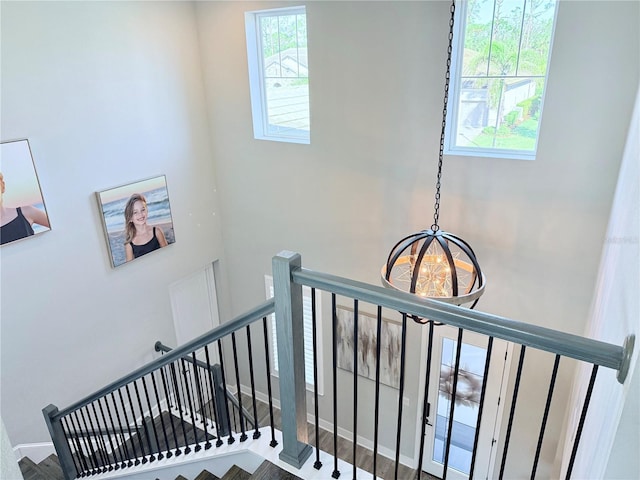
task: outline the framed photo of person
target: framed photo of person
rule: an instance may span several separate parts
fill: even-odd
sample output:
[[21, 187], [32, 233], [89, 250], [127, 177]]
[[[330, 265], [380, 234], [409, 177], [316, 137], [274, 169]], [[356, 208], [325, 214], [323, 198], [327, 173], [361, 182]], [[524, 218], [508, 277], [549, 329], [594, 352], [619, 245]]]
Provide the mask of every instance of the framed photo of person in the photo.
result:
[[51, 230], [50, 223], [36, 171], [28, 139], [22, 139], [13, 141], [1, 142], [0, 147], [0, 157], [1, 161], [0, 174], [1, 195], [0, 200], [0, 244], [4, 245], [36, 235]]
[[96, 193], [105, 231], [111, 262], [114, 268], [165, 247], [175, 242], [175, 238], [167, 185], [165, 175], [156, 177], [101, 191]]

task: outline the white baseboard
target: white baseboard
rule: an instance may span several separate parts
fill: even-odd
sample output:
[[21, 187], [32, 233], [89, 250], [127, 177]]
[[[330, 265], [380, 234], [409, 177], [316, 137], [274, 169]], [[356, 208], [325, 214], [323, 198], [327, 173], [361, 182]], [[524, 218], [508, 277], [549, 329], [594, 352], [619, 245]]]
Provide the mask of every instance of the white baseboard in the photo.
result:
[[29, 457], [36, 464], [40, 462], [52, 454], [56, 454], [53, 442], [46, 442], [42, 443], [20, 444], [13, 448], [17, 461], [25, 457]]

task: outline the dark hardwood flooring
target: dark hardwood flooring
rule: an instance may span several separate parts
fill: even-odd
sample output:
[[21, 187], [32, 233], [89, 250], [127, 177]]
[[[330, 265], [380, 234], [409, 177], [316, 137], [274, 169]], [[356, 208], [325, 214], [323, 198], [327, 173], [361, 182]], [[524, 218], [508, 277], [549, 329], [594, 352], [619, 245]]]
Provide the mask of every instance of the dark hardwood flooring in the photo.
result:
[[[395, 480], [395, 461], [377, 453], [376, 475], [385, 480]], [[373, 474], [373, 451], [358, 445], [356, 452], [356, 467]], [[353, 460], [353, 442], [338, 436], [337, 441], [337, 457], [351, 464]], [[319, 449], [330, 454], [334, 454], [334, 439], [332, 433], [324, 429], [320, 428], [318, 433]], [[270, 425], [270, 418], [268, 404], [257, 400], [256, 406], [259, 427]], [[417, 476], [417, 470], [401, 464], [398, 467], [398, 480], [414, 480]], [[253, 405], [250, 396], [242, 394], [242, 404], [253, 416]], [[315, 425], [307, 423], [309, 443], [315, 447]], [[280, 410], [274, 407], [274, 428], [281, 430], [281, 423]], [[438, 478], [423, 472], [421, 480], [438, 480]], [[331, 465], [323, 465], [321, 469], [327, 469], [328, 472], [333, 472], [333, 464]], [[352, 476], [350, 471], [341, 473], [341, 477]]]

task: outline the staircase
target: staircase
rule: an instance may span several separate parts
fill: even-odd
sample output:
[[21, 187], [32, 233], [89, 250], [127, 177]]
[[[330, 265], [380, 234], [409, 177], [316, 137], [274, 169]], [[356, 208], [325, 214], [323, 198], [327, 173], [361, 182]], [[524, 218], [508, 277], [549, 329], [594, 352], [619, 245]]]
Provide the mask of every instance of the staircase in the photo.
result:
[[[300, 478], [284, 470], [268, 461], [264, 461], [253, 474], [248, 472], [236, 465], [232, 466], [221, 478], [211, 473], [205, 469], [193, 479], [188, 478], [181, 475], [177, 476], [174, 480], [244, 480], [248, 479], [259, 480], [301, 480]], [[22, 458], [19, 462], [19, 465], [25, 480], [64, 480], [64, 476], [56, 455], [51, 455], [37, 464], [27, 457]]]
[[[351, 478], [424, 478], [423, 472], [410, 471], [423, 464], [427, 420], [430, 412], [429, 392], [438, 392], [438, 382], [430, 386], [429, 366], [432, 362], [433, 330], [442, 323], [459, 328], [451, 395], [456, 401], [449, 402], [442, 471], [431, 472], [443, 478], [451, 467], [450, 461], [463, 334], [467, 330], [487, 337], [487, 357], [470, 461], [470, 473], [475, 465], [480, 430], [490, 428], [482, 414], [491, 347], [495, 338], [513, 342], [520, 352], [502, 453], [496, 452], [496, 468], [500, 462], [500, 477], [513, 478], [514, 461], [507, 462], [512, 428], [519, 429], [515, 414], [537, 403], [544, 403], [544, 392], [524, 405], [518, 394], [526, 353], [528, 362], [556, 354], [540, 428], [527, 429], [528, 437], [519, 439], [520, 444], [538, 447], [531, 459], [533, 479], [538, 466], [560, 359], [591, 368], [591, 378], [584, 394], [580, 417], [568, 429], [574, 432], [572, 446], [567, 445], [566, 479], [570, 477], [599, 367], [615, 370], [619, 383], [624, 383], [630, 365], [635, 337], [631, 334], [620, 346], [438, 302], [426, 301], [398, 292], [302, 268], [299, 255], [286, 251], [273, 258], [275, 297], [182, 346], [157, 350], [164, 354], [62, 410], [51, 404], [43, 408], [43, 415], [65, 476], [53, 476], [50, 466], [25, 461], [26, 479], [72, 480], [80, 476], [110, 479], [163, 480], [210, 478], [250, 478], [325, 480], [352, 471]], [[363, 391], [357, 371], [338, 370], [339, 338], [338, 297], [353, 300], [354, 319], [359, 319], [357, 312], [377, 311], [377, 337], [381, 336], [384, 312], [400, 321], [398, 394], [382, 395], [379, 367], [382, 363], [380, 341], [375, 355], [376, 377], [372, 402], [361, 402]], [[330, 316], [316, 316], [312, 293], [311, 312], [313, 336], [319, 321], [331, 330], [333, 362], [322, 362], [331, 369], [332, 395], [320, 398], [318, 384], [309, 393], [304, 378], [305, 352], [302, 287], [317, 288], [332, 294]], [[271, 335], [266, 318], [275, 313], [276, 323], [279, 396], [279, 423], [275, 419], [271, 380]], [[427, 351], [424, 393], [420, 387], [412, 410], [405, 411], [405, 369], [410, 382], [421, 382], [413, 360]], [[374, 425], [370, 451], [362, 451], [360, 437], [363, 421], [367, 429]], [[407, 341], [408, 334], [416, 336], [428, 337], [427, 346]], [[401, 450], [417, 452], [416, 457], [403, 459], [410, 473], [404, 473]], [[319, 358], [314, 340], [310, 352], [315, 372]], [[412, 434], [406, 421], [412, 422], [418, 441], [406, 445]], [[426, 324], [415, 327], [410, 318], [429, 319]], [[524, 386], [538, 385], [536, 377], [522, 380]], [[278, 473], [261, 466], [264, 460], [271, 461]], [[389, 425], [378, 431], [378, 421], [381, 415]], [[242, 465], [254, 473], [252, 477], [232, 465]], [[251, 463], [246, 464], [231, 455], [246, 455]], [[354, 320], [351, 335], [358, 337], [358, 321]], [[359, 351], [353, 350], [353, 366], [358, 365]], [[337, 423], [340, 416], [352, 419], [346, 424]], [[258, 397], [266, 399], [259, 414]], [[326, 412], [326, 419], [319, 416], [320, 405]], [[389, 464], [378, 461], [388, 453]], [[211, 456], [217, 456], [221, 462], [210, 463]], [[340, 436], [351, 445], [344, 449]], [[314, 407], [314, 414], [307, 410], [307, 402]], [[290, 473], [282, 472], [275, 464], [287, 469]]]

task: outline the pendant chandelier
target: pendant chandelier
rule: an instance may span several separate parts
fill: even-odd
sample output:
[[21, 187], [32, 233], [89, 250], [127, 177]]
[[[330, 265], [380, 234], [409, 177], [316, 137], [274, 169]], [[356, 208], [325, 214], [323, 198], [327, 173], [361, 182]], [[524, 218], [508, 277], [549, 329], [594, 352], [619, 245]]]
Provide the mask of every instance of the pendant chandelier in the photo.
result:
[[[382, 282], [384, 286], [411, 293], [423, 298], [434, 299], [458, 305], [470, 304], [470, 308], [474, 307], [484, 291], [486, 282], [477, 259], [470, 245], [459, 237], [440, 230], [439, 221], [440, 193], [450, 74], [455, 6], [455, 0], [452, 0], [451, 12], [443, 113], [434, 209], [434, 222], [429, 229], [418, 232], [401, 239], [392, 249], [382, 270]], [[414, 318], [418, 322], [424, 322], [429, 320]]]

